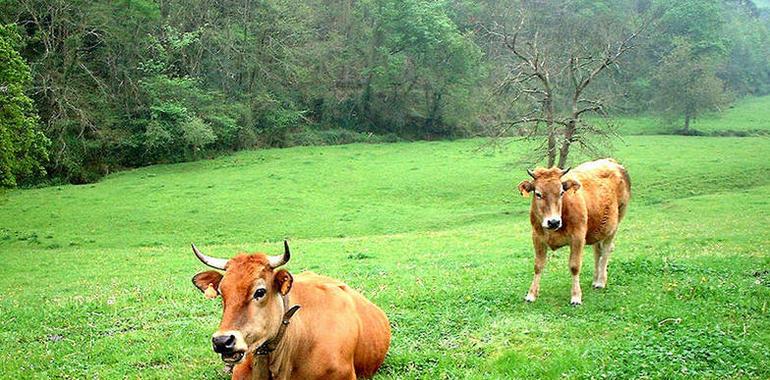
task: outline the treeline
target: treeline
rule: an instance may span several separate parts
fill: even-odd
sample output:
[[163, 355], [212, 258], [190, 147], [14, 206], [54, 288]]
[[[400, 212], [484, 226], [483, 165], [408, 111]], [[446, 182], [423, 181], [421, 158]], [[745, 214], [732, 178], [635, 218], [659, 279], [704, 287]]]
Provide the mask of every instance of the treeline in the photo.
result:
[[[726, 104], [735, 97], [770, 93], [768, 15], [748, 0], [691, 0], [672, 2], [653, 0], [500, 1], [350, 0], [337, 1], [251, 0], [132, 0], [114, 1], [8, 0], [0, 4], [0, 55], [3, 59], [0, 75], [0, 101], [4, 102], [0, 142], [0, 175], [5, 186], [43, 181], [91, 182], [114, 170], [157, 163], [191, 160], [242, 148], [406, 139], [433, 139], [487, 134], [535, 100], [505, 89], [503, 85], [512, 74], [512, 55], [498, 31], [506, 25], [521, 25], [531, 35], [561, 36], [578, 44], [604, 44], [608, 35], [622, 33], [646, 22], [649, 26], [634, 42], [634, 48], [591, 88], [592, 96], [601, 97], [614, 112], [643, 113], [655, 109], [675, 120], [694, 118], [700, 112]], [[698, 99], [692, 104], [679, 104], [682, 98]], [[683, 75], [699, 79], [689, 82], [681, 80]]]

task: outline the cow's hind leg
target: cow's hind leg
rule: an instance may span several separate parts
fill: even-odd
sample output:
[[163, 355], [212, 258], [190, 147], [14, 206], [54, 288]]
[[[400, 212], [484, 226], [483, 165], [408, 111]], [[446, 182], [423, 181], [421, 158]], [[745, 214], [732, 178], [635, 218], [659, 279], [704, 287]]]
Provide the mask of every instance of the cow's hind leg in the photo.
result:
[[533, 237], [533, 243], [535, 251], [535, 255], [534, 276], [529, 290], [525, 298], [526, 302], [534, 302], [538, 296], [540, 284], [541, 275], [547, 261], [547, 249], [546, 244], [535, 237]]
[[592, 284], [594, 288], [598, 288], [597, 285], [600, 272], [600, 266], [599, 266], [601, 254], [601, 242], [597, 242], [593, 244], [594, 256], [594, 271], [593, 280]]
[[598, 289], [605, 288], [607, 283], [607, 272], [608, 262], [611, 254], [614, 249], [614, 234], [604, 240], [596, 243], [594, 247], [595, 251], [595, 257], [596, 261], [595, 263], [596, 271], [594, 277], [593, 288]]

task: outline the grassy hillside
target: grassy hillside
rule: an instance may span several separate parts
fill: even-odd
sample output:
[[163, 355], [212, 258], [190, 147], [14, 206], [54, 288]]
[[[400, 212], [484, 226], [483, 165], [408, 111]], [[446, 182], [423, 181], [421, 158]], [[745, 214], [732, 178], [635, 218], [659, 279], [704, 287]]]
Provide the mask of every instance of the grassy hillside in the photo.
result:
[[[743, 98], [723, 112], [706, 114], [698, 118], [692, 123], [691, 128], [703, 134], [716, 136], [725, 135], [760, 135], [765, 136], [770, 134], [770, 96], [750, 97]], [[644, 117], [618, 117], [615, 121], [620, 133], [626, 135], [641, 135], [670, 134], [675, 131], [682, 128], [682, 122], [672, 123], [663, 122], [654, 115]]]
[[482, 140], [298, 148], [246, 152], [210, 161], [153, 167], [116, 174], [97, 184], [5, 192], [0, 203], [0, 257], [3, 261], [0, 305], [0, 373], [9, 378], [226, 378], [208, 340], [220, 317], [220, 303], [206, 300], [190, 285], [190, 277], [204, 268], [188, 250], [191, 240], [211, 255], [230, 256], [241, 250], [280, 253], [280, 239], [290, 237], [295, 253], [288, 267], [291, 271], [311, 270], [341, 278], [383, 307], [393, 324], [393, 345], [379, 378], [586, 378], [769, 377], [770, 346], [770, 231], [768, 139], [661, 136], [627, 136], [615, 155], [631, 172], [634, 194], [627, 219], [621, 226], [607, 290], [591, 291], [592, 255], [588, 250], [583, 270], [584, 306], [575, 308], [568, 306], [570, 281], [565, 249], [552, 253], [536, 304], [522, 302], [531, 278], [532, 258], [527, 217], [528, 201], [513, 190], [526, 173], [516, 161], [524, 147], [515, 143], [499, 152], [476, 151]]

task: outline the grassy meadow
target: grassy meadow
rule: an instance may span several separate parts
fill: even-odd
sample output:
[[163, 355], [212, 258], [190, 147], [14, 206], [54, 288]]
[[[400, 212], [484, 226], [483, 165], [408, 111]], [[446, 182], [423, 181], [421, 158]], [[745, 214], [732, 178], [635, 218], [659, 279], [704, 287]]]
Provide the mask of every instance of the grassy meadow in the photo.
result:
[[[712, 113], [701, 116], [692, 121], [690, 128], [697, 134], [709, 136], [770, 136], [770, 97], [747, 97], [739, 100], [736, 104], [719, 113]], [[637, 117], [621, 117], [612, 120], [619, 133], [623, 135], [646, 135], [669, 134], [683, 127], [683, 120], [664, 122], [652, 116], [641, 116]]]
[[[204, 268], [188, 249], [191, 241], [208, 254], [226, 257], [241, 251], [281, 252], [281, 239], [289, 237], [294, 254], [288, 268], [295, 272], [310, 270], [342, 279], [381, 306], [389, 316], [394, 330], [391, 351], [377, 379], [424, 378], [770, 378], [770, 175], [770, 138], [653, 136], [624, 136], [613, 155], [629, 169], [634, 193], [626, 220], [622, 223], [610, 267], [608, 289], [592, 290], [593, 250], [587, 250], [582, 271], [583, 306], [569, 307], [570, 279], [566, 248], [550, 254], [539, 299], [531, 305], [522, 302], [532, 276], [533, 256], [529, 237], [528, 202], [514, 188], [527, 175], [518, 160], [527, 147], [515, 141], [498, 151], [478, 150], [485, 140], [307, 147], [243, 152], [212, 160], [152, 167], [113, 174], [97, 184], [10, 191], [0, 195], [0, 316], [0, 378], [226, 378], [219, 357], [211, 351], [209, 340], [221, 317], [219, 301], [205, 300], [189, 279]], [[738, 110], [718, 118], [728, 129], [755, 128], [744, 124], [754, 115]]]

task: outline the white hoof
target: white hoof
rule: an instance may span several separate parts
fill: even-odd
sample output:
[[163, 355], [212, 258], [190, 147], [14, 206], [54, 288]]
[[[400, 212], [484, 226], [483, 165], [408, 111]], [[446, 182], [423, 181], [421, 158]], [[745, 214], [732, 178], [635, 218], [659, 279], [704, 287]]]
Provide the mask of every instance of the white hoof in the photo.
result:
[[599, 282], [595, 282], [592, 284], [594, 289], [604, 289], [606, 285], [603, 283]]
[[573, 296], [570, 303], [573, 306], [577, 306], [582, 304], [582, 300], [581, 297], [577, 297]]
[[536, 299], [536, 297], [535, 296], [531, 294], [527, 294], [525, 297], [525, 301], [530, 303], [535, 301]]

